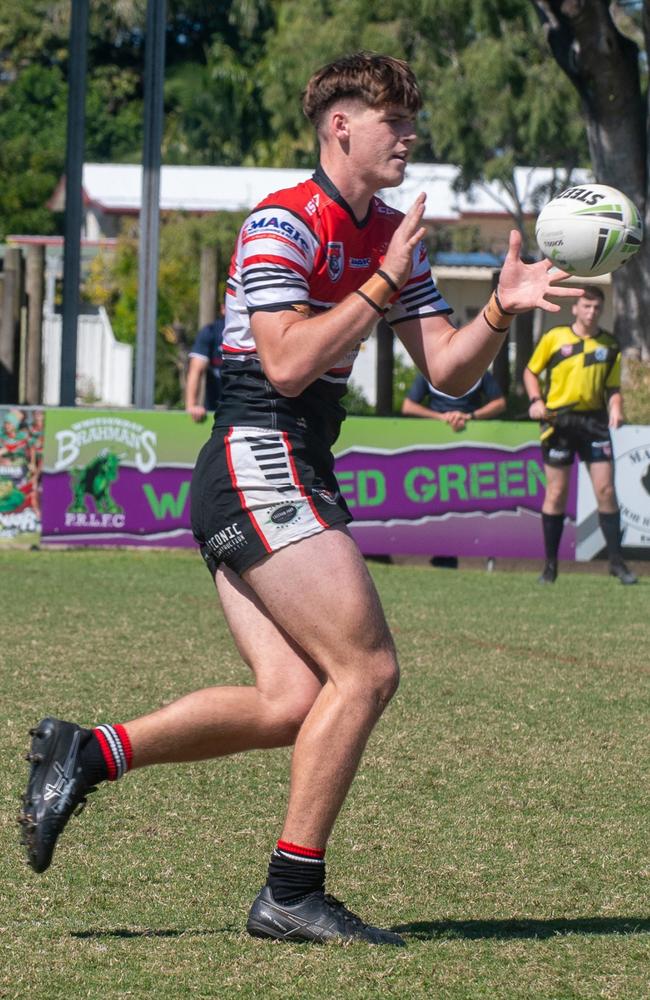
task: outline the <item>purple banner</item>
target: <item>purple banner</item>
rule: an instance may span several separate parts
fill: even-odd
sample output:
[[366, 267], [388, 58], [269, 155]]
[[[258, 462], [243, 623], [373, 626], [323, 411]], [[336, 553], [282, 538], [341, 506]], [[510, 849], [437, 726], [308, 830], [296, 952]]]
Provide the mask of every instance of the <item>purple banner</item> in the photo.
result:
[[[543, 556], [541, 512], [545, 489], [544, 473], [539, 447], [528, 445], [512, 448], [475, 444], [456, 447], [424, 447], [387, 452], [371, 449], [351, 449], [338, 458], [336, 468], [341, 490], [355, 518], [351, 530], [365, 554], [413, 554], [539, 558]], [[566, 525], [560, 554], [561, 558], [574, 558], [577, 476], [572, 474], [567, 513], [572, 523]]]

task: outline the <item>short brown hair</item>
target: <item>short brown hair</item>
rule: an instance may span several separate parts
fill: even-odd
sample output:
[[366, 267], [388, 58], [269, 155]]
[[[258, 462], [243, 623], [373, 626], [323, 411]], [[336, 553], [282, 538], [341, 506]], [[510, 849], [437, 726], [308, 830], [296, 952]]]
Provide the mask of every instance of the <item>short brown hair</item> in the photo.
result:
[[580, 297], [592, 300], [597, 299], [604, 303], [605, 296], [602, 288], [596, 285], [585, 284], [583, 287], [583, 292]]
[[414, 74], [405, 61], [376, 53], [362, 51], [338, 59], [318, 70], [310, 79], [304, 92], [302, 104], [304, 113], [317, 130], [320, 125], [324, 114], [331, 105], [341, 99], [357, 99], [370, 107], [380, 107], [393, 104], [403, 106], [415, 115], [422, 106], [421, 94]]

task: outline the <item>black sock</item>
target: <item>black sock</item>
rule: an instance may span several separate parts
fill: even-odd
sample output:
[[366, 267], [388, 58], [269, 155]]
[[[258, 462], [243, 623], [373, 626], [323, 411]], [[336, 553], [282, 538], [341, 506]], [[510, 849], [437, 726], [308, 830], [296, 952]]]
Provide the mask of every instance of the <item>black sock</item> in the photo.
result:
[[599, 512], [599, 523], [605, 539], [609, 560], [612, 562], [620, 562], [622, 559], [621, 544], [620, 511], [612, 513]]
[[80, 753], [80, 762], [84, 778], [90, 785], [94, 785], [100, 782], [108, 779], [108, 768], [99, 741], [93, 731], [88, 730], [86, 738]]
[[267, 884], [270, 888], [275, 900], [280, 903], [289, 903], [296, 902], [313, 892], [323, 889], [325, 880], [325, 851], [306, 848], [280, 840], [272, 854], [269, 865]]
[[553, 514], [542, 513], [542, 520], [545, 550], [546, 560], [557, 562], [558, 552], [564, 525], [564, 514], [553, 515]]

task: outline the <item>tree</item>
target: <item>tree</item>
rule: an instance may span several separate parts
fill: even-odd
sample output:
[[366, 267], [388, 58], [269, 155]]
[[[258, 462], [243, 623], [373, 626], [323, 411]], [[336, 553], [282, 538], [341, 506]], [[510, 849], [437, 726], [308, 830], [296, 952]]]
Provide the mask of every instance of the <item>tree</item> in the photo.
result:
[[[647, 132], [649, 123], [645, 87], [640, 68], [639, 46], [631, 35], [644, 38], [646, 51], [650, 40], [650, 1], [628, 6], [643, 7], [642, 33], [636, 32], [620, 17], [622, 5], [601, 0], [530, 0], [537, 13], [553, 56], [578, 93], [585, 121], [593, 171], [597, 181], [620, 189], [631, 198], [645, 219], [646, 231], [650, 220], [650, 210]], [[615, 316], [615, 332], [624, 349], [645, 359], [650, 358], [650, 241], [646, 239], [637, 255], [613, 275]]]

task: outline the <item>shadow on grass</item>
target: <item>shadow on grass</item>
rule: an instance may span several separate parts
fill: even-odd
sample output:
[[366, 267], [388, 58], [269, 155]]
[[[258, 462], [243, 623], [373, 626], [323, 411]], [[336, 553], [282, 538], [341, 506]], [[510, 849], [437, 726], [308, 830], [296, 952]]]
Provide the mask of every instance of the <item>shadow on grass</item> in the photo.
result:
[[227, 933], [237, 933], [242, 929], [234, 925], [230, 925], [219, 928], [158, 929], [154, 928], [132, 929], [126, 928], [89, 929], [84, 931], [71, 932], [70, 937], [80, 940], [88, 939], [119, 938], [123, 939], [134, 938], [172, 938], [210, 936]]
[[572, 934], [595, 935], [629, 935], [650, 931], [650, 918], [646, 917], [587, 918], [536, 920], [459, 920], [415, 922], [393, 926], [392, 930], [420, 940], [446, 938], [511, 940], [516, 939], [544, 939]]

